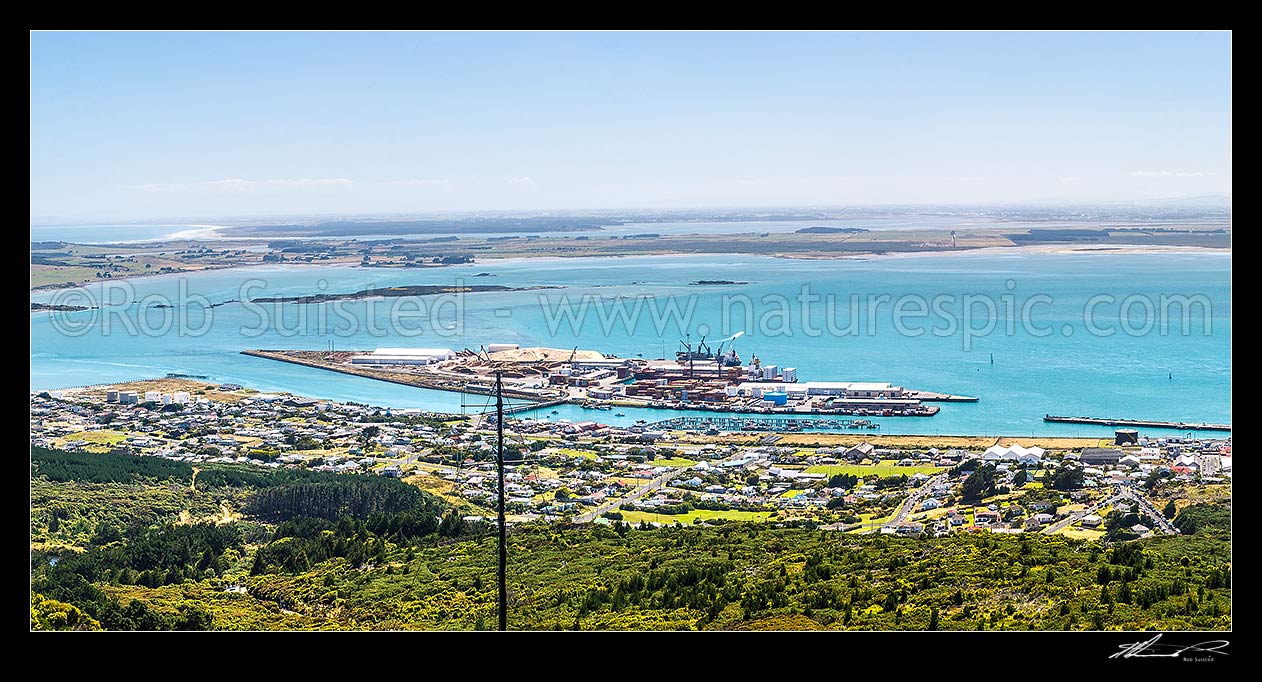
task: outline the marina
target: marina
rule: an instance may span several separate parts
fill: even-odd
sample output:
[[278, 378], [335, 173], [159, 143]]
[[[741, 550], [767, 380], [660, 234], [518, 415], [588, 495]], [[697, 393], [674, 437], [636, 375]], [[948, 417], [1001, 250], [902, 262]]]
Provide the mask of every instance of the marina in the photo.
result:
[[682, 416], [650, 423], [644, 429], [651, 430], [672, 430], [709, 432], [763, 431], [784, 432], [797, 432], [811, 430], [833, 430], [854, 429], [879, 430], [880, 426], [872, 421], [863, 419], [818, 419], [783, 417], [749, 418]]

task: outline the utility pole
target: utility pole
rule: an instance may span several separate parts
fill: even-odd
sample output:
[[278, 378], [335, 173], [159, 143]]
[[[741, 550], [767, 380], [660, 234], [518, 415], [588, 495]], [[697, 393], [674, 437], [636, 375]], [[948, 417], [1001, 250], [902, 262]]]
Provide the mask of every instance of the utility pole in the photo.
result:
[[502, 386], [502, 373], [496, 370], [497, 451], [498, 489], [498, 531], [499, 535], [498, 554], [498, 629], [506, 632], [507, 622], [506, 552], [507, 546], [505, 507], [505, 486], [503, 436], [504, 420]]

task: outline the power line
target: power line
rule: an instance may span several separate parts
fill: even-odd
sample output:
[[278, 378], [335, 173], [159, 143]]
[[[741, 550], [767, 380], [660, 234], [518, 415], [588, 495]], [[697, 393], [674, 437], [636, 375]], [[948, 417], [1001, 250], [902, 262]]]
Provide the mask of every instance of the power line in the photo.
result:
[[501, 372], [496, 371], [497, 444], [498, 496], [498, 521], [499, 539], [498, 562], [498, 603], [499, 631], [506, 631], [507, 626], [506, 550], [507, 552], [505, 506], [505, 485], [503, 439], [504, 416], [503, 411], [502, 378]]

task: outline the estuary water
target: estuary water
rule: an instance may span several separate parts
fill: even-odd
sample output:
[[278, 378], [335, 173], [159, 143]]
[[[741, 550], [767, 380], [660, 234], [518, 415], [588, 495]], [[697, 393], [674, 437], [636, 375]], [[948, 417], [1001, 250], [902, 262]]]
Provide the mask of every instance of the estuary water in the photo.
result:
[[[711, 342], [743, 330], [734, 347], [742, 357], [796, 369], [800, 381], [875, 381], [980, 398], [977, 403], [943, 403], [936, 417], [876, 418], [882, 433], [1022, 435], [1110, 435], [1112, 428], [1042, 422], [1045, 414], [1231, 423], [1231, 254], [1203, 252], [1113, 253], [1044, 253], [980, 251], [947, 255], [913, 255], [841, 260], [803, 260], [731, 255], [489, 260], [466, 266], [410, 270], [323, 266], [269, 266], [152, 277], [31, 294], [31, 301], [103, 306], [97, 310], [31, 313], [31, 390], [40, 390], [165, 376], [170, 371], [272, 391], [403, 408], [474, 412], [487, 408], [487, 398], [419, 389], [241, 355], [242, 349], [366, 349], [407, 346], [457, 349], [495, 343], [599, 350], [625, 357], [672, 357], [687, 332], [694, 341], [707, 331]], [[179, 299], [200, 296], [212, 303], [279, 295], [351, 292], [371, 287], [456, 284], [562, 288], [423, 297], [400, 310], [398, 298], [315, 304], [226, 303], [210, 310]], [[629, 409], [598, 412], [565, 405], [533, 416], [623, 424], [691, 413]], [[166, 298], [175, 308], [152, 307]]]

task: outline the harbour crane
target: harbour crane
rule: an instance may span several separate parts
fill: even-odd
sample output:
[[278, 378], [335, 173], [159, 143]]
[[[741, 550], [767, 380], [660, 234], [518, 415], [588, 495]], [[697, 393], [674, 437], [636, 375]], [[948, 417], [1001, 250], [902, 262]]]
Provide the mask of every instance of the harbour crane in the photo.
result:
[[[725, 339], [719, 341], [715, 355], [718, 373], [721, 378], [724, 366], [739, 366], [740, 360], [734, 349], [735, 340], [744, 335], [744, 331], [740, 331]], [[724, 344], [731, 343], [729, 347], [728, 356], [725, 357], [723, 353]]]

